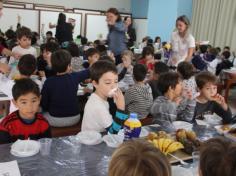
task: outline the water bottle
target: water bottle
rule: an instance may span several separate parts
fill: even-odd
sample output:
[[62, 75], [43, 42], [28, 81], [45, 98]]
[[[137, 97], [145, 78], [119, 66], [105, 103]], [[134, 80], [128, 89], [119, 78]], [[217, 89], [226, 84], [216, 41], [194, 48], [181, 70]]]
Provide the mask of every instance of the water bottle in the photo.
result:
[[124, 139], [125, 141], [129, 140], [133, 138], [138, 138], [140, 134], [141, 130], [141, 126], [142, 126], [140, 121], [138, 119], [138, 115], [135, 113], [130, 113], [130, 114], [129, 118], [125, 121], [124, 126]]

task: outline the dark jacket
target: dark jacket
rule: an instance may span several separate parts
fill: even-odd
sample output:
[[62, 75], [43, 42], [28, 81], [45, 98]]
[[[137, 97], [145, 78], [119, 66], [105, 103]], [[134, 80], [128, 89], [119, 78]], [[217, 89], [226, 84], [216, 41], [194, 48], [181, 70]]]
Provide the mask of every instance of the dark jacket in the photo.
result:
[[70, 23], [65, 23], [56, 27], [56, 33], [55, 37], [56, 37], [60, 45], [61, 44], [64, 42], [72, 41], [73, 39], [72, 35], [73, 27]]

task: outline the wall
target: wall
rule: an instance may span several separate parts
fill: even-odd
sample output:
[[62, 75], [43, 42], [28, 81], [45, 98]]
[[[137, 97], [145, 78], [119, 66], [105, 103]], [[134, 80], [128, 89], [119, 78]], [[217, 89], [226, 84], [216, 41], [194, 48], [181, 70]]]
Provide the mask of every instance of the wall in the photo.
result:
[[12, 1], [23, 2], [34, 3], [52, 5], [64, 6], [67, 8], [78, 8], [87, 9], [100, 10], [104, 10], [104, 11], [111, 7], [115, 7], [120, 10], [118, 11], [124, 12], [128, 12], [128, 14], [131, 10], [130, 6], [131, 4], [131, 0], [14, 0]]
[[148, 14], [148, 10], [149, 0], [131, 0], [131, 10], [133, 18], [147, 18]]
[[170, 39], [171, 34], [175, 27], [175, 21], [177, 17], [184, 14], [188, 16], [191, 20], [192, 14], [192, 0], [149, 0], [148, 15], [148, 35], [154, 39], [156, 36], [160, 36], [162, 39], [162, 41], [169, 41]]
[[192, 17], [192, 9], [193, 1], [191, 0], [178, 0], [178, 7], [177, 12], [178, 10], [178, 16], [183, 15], [183, 14], [187, 16], [191, 21]]

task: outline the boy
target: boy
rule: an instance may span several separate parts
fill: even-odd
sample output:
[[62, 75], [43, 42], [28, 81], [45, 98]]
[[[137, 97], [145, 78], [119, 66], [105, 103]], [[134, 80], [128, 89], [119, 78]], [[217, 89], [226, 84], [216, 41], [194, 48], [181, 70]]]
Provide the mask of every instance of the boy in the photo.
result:
[[[22, 28], [17, 29], [16, 34], [17, 36], [18, 46], [14, 47], [12, 50], [13, 53], [18, 53], [22, 55], [20, 56], [27, 54], [31, 54], [36, 57], [37, 57], [37, 53], [35, 48], [31, 46], [31, 42], [32, 34], [30, 29], [25, 27], [20, 27]], [[16, 62], [15, 58], [11, 57], [9, 61], [9, 65], [14, 64], [12, 63]]]
[[30, 79], [26, 78], [24, 79], [17, 80], [12, 90], [13, 98], [14, 98], [13, 102], [19, 110], [14, 112], [7, 116], [1, 121], [0, 126], [0, 143], [9, 143], [14, 142], [18, 139], [32, 139], [36, 140], [42, 138], [51, 137], [51, 133], [49, 125], [46, 119], [42, 115], [37, 113], [39, 108], [40, 98], [40, 91], [36, 83]]
[[42, 94], [41, 105], [45, 112], [45, 116], [48, 120], [51, 126], [60, 127], [70, 126], [74, 125], [79, 122], [80, 118], [78, 104], [77, 95], [78, 87], [79, 83], [89, 78], [89, 70], [85, 70], [80, 72], [75, 72], [71, 73], [71, 56], [68, 51], [60, 49], [52, 54], [52, 56], [50, 65], [52, 65], [52, 69], [56, 72], [56, 76], [52, 76], [45, 81], [41, 94]]
[[146, 47], [144, 47], [142, 53], [142, 57], [140, 61], [138, 62], [141, 64], [143, 64], [147, 66], [148, 70], [148, 71], [152, 71], [154, 67], [155, 60], [154, 59], [154, 49], [152, 47], [148, 46]]
[[37, 65], [39, 73], [39, 74], [42, 78], [46, 76], [47, 78], [52, 76], [56, 75], [56, 73], [51, 67], [50, 62], [52, 53], [58, 50], [59, 49], [59, 45], [57, 43], [53, 42], [49, 42], [44, 46], [43, 53], [43, 58], [39, 58], [38, 61]]
[[152, 91], [150, 86], [144, 82], [147, 72], [146, 66], [141, 64], [137, 64], [134, 66], [133, 73], [133, 77], [135, 82], [134, 86], [130, 87], [125, 94], [125, 99], [126, 109], [131, 113], [133, 112], [138, 114], [138, 118], [141, 119], [146, 118], [149, 113], [151, 105], [152, 107], [153, 102]]
[[[20, 74], [17, 77], [17, 79], [27, 78], [31, 78], [39, 87], [41, 91], [42, 88], [42, 82], [33, 76], [33, 74], [36, 70], [36, 60], [34, 56], [29, 54], [22, 56], [19, 61], [18, 64], [17, 68]], [[0, 79], [0, 91], [1, 91], [7, 95], [10, 99], [13, 99], [12, 94], [12, 88], [15, 83], [14, 80], [8, 79]], [[11, 101], [10, 108], [10, 113], [16, 111], [17, 109]]]
[[233, 62], [232, 62], [229, 60], [231, 56], [231, 53], [228, 51], [224, 51], [221, 56], [222, 62], [217, 64], [216, 71], [216, 75], [220, 75], [221, 71], [225, 69], [231, 69], [229, 68], [233, 67]]
[[159, 89], [163, 96], [159, 96], [154, 102], [152, 107], [151, 108], [151, 114], [153, 115], [154, 119], [154, 123], [158, 123], [161, 125], [166, 126], [171, 125], [172, 122], [178, 120], [182, 120], [191, 122], [193, 118], [194, 110], [196, 102], [196, 101], [192, 99], [192, 97], [191, 93], [186, 94], [185, 97], [182, 97], [182, 82], [179, 75], [177, 73], [173, 72], [166, 72], [168, 73], [161, 74], [158, 81], [158, 85]]
[[[91, 70], [91, 78], [93, 85], [96, 89], [94, 93], [91, 95], [86, 104], [82, 124], [82, 131], [93, 130], [99, 132], [109, 131], [109, 133], [118, 133], [122, 126], [124, 122], [128, 117], [128, 115], [124, 113], [125, 108], [125, 104], [124, 97], [122, 93], [118, 88], [118, 77], [116, 68], [114, 64], [108, 61], [98, 61], [92, 65]], [[108, 97], [113, 97], [117, 107], [116, 115], [113, 118], [109, 111], [109, 105], [107, 101]]]
[[169, 72], [169, 67], [163, 62], [157, 62], [156, 64], [155, 62], [154, 69], [152, 77], [152, 81], [151, 79], [148, 83], [150, 86], [152, 90], [153, 99], [155, 100], [157, 97], [162, 95], [158, 88], [158, 79], [160, 75], [160, 74], [164, 73]]
[[232, 119], [232, 114], [230, 110], [230, 109], [225, 101], [224, 97], [217, 93], [217, 86], [216, 84], [217, 80], [216, 76], [209, 72], [200, 72], [196, 77], [196, 83], [200, 93], [200, 96], [197, 97], [197, 102], [194, 115], [195, 119], [203, 119], [204, 115], [211, 114], [215, 113], [222, 118], [224, 124], [225, 123], [230, 123]]

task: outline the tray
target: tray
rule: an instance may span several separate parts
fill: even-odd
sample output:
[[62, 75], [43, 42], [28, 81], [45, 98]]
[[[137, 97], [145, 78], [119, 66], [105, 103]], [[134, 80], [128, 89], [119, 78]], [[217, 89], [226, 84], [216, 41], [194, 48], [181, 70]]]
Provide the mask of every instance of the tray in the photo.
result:
[[[170, 153], [173, 155], [183, 160], [184, 161], [193, 159], [192, 158], [192, 156], [186, 153], [181, 150], [179, 150], [173, 153]], [[169, 155], [167, 157], [170, 163], [173, 164], [174, 164], [179, 162], [180, 161], [174, 158]]]

